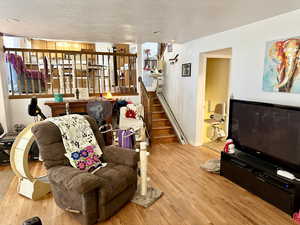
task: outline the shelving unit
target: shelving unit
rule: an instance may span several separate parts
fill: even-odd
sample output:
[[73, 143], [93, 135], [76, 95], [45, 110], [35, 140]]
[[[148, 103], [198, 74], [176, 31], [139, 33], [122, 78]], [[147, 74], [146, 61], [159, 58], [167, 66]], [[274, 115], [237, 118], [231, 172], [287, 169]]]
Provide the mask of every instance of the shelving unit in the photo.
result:
[[278, 176], [276, 172], [279, 167], [276, 165], [246, 153], [237, 150], [235, 154], [230, 154], [223, 152], [221, 154], [221, 175], [263, 199], [287, 213], [291, 215], [295, 212], [299, 211], [300, 207], [300, 182], [282, 177]]

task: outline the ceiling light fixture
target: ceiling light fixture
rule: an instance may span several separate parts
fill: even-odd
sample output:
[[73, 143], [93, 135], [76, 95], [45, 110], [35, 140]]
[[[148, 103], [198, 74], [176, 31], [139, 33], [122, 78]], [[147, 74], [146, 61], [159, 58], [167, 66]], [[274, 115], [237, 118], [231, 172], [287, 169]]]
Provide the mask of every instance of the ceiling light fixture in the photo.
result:
[[9, 23], [13, 22], [11, 23], [20, 22], [20, 20], [16, 18], [7, 18], [7, 22], [11, 22]]

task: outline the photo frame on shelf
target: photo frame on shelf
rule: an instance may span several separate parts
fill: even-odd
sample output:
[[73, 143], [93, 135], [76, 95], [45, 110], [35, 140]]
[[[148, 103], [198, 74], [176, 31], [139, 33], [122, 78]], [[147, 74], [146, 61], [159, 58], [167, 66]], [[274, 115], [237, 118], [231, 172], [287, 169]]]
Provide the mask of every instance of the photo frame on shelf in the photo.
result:
[[85, 99], [89, 99], [89, 92], [88, 88], [77, 88], [79, 92], [79, 98], [80, 100]]
[[182, 64], [182, 77], [190, 77], [191, 75], [191, 63], [184, 63], [186, 64]]

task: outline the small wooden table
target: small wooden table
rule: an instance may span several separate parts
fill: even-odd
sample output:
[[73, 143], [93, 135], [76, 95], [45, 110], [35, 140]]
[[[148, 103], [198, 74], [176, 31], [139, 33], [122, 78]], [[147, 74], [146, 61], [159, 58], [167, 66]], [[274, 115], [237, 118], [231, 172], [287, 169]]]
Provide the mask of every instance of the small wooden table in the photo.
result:
[[[67, 111], [66, 104], [67, 102], [69, 105], [68, 110], [70, 114], [74, 113], [81, 114], [87, 114], [87, 108], [86, 106], [88, 102], [94, 100], [98, 100], [96, 99], [88, 99], [86, 100], [65, 100], [62, 102], [48, 101], [44, 103], [46, 105], [50, 107], [51, 108], [52, 116], [53, 117], [61, 116], [66, 114], [66, 109]], [[113, 99], [102, 99], [102, 101], [109, 101], [113, 103], [116, 101]]]

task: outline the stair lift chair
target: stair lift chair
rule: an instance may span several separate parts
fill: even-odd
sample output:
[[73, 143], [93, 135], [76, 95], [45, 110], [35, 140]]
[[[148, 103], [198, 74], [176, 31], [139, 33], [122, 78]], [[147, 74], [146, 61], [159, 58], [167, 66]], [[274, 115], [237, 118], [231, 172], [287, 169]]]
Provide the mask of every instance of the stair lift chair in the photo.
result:
[[94, 174], [89, 173], [78, 169], [71, 166], [65, 155], [65, 150], [60, 131], [55, 125], [50, 122], [46, 121], [39, 123], [32, 128], [37, 143], [46, 168], [48, 172], [48, 177], [50, 182], [53, 195], [56, 202], [59, 207], [71, 213], [82, 225], [91, 225], [105, 220], [117, 212], [123, 206], [132, 199], [137, 189], [137, 165], [138, 157], [137, 152], [113, 146], [104, 146], [104, 142], [101, 134], [98, 129], [97, 122], [92, 118], [86, 115], [86, 118], [90, 124], [99, 145], [103, 152], [102, 161], [108, 163], [106, 167], [100, 169]]
[[151, 91], [160, 93], [162, 90], [163, 85], [164, 81], [164, 78], [162, 74], [160, 73], [154, 73], [149, 76], [153, 78], [153, 80], [151, 86], [152, 87], [147, 87], [147, 91], [148, 91], [152, 92]]
[[225, 104], [223, 103], [218, 103], [220, 104], [216, 104], [215, 108], [209, 119], [205, 119], [204, 121], [210, 125], [211, 132], [209, 132], [209, 138], [213, 141], [219, 141], [226, 136], [225, 132], [222, 126], [224, 124], [226, 116], [225, 111]]

